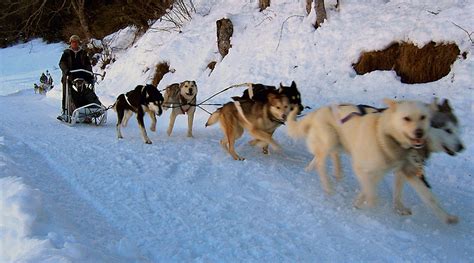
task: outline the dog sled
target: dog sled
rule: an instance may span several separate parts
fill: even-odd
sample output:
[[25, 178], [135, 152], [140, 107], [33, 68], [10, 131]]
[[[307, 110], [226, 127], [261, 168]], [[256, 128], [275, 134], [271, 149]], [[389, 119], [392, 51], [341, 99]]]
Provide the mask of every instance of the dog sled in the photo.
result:
[[[77, 70], [71, 70], [69, 75], [67, 76], [65, 94], [65, 108], [63, 114], [58, 117], [59, 120], [71, 126], [72, 126], [78, 123], [91, 123], [98, 126], [106, 123], [107, 119], [107, 108], [103, 105], [100, 102], [95, 94], [95, 85], [97, 75], [101, 76], [102, 75], [83, 69], [79, 69]], [[89, 82], [85, 80], [89, 78]]]

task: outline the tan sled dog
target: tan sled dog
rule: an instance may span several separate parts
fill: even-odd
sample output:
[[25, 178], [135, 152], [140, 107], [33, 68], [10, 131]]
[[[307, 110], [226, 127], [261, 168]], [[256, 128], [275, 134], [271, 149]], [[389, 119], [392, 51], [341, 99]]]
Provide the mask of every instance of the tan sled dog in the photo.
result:
[[267, 102], [263, 103], [249, 100], [245, 100], [238, 102], [229, 102], [214, 112], [209, 118], [206, 124], [206, 127], [220, 122], [225, 137], [221, 140], [221, 144], [235, 160], [245, 160], [235, 152], [234, 144], [242, 135], [245, 128], [254, 139], [250, 143], [253, 145], [261, 145], [264, 149], [264, 153], [268, 153], [268, 145], [270, 144], [277, 150], [281, 147], [273, 140], [272, 135], [276, 128], [280, 126], [285, 121], [290, 110], [289, 100], [285, 95], [269, 93]]
[[195, 81], [183, 81], [185, 82], [170, 84], [165, 90], [164, 96], [163, 109], [166, 110], [169, 108], [172, 108], [169, 125], [167, 131], [168, 136], [170, 136], [172, 132], [177, 115], [182, 114], [188, 114], [188, 127], [187, 136], [192, 138], [192, 129], [194, 116], [196, 108], [196, 98], [198, 89]]
[[[406, 157], [411, 148], [420, 148], [424, 146], [427, 132], [429, 128], [430, 112], [429, 108], [426, 104], [415, 101], [402, 101], [398, 102], [386, 99], [387, 109], [381, 113], [364, 115], [342, 124], [335, 113], [344, 111], [351, 112], [342, 106], [330, 107], [324, 107], [307, 115], [301, 121], [296, 122], [296, 110], [292, 111], [287, 123], [289, 135], [294, 138], [305, 137], [309, 151], [315, 155], [309, 166], [316, 165], [322, 184], [326, 192], [331, 193], [332, 189], [326, 173], [326, 160], [328, 155], [332, 155], [334, 161], [339, 162], [338, 151], [343, 148], [351, 155], [353, 168], [359, 182], [361, 190], [353, 205], [359, 208], [366, 202], [369, 207], [374, 206], [376, 202], [376, 188], [378, 183], [388, 171], [395, 169], [400, 169], [406, 162]], [[337, 178], [341, 178], [340, 163], [335, 163], [335, 174]]]

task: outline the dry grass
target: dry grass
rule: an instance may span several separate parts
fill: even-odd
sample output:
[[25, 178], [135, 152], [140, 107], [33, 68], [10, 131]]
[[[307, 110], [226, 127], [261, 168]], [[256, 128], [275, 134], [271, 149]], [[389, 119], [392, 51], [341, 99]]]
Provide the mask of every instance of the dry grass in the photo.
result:
[[376, 70], [394, 70], [401, 79], [401, 82], [410, 84], [417, 83], [424, 83], [438, 80], [445, 76], [450, 72], [451, 66], [457, 58], [460, 52], [456, 44], [439, 44], [431, 42], [421, 48], [416, 47], [413, 43], [393, 43], [385, 49], [381, 51], [372, 51], [362, 53], [358, 62], [352, 66], [357, 73], [361, 75]]
[[166, 73], [170, 72], [170, 66], [168, 62], [162, 62], [156, 65], [155, 74], [153, 78], [152, 84], [155, 86], [159, 86], [158, 85]]

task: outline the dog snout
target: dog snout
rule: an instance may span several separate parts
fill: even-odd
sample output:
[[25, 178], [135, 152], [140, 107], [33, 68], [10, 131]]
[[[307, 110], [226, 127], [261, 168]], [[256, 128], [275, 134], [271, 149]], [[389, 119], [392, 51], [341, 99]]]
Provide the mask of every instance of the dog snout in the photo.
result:
[[416, 129], [415, 132], [415, 138], [420, 139], [418, 138], [423, 138], [424, 134], [424, 133], [423, 129]]
[[458, 144], [457, 148], [457, 152], [460, 152], [464, 150], [466, 148], [462, 145], [464, 144]]

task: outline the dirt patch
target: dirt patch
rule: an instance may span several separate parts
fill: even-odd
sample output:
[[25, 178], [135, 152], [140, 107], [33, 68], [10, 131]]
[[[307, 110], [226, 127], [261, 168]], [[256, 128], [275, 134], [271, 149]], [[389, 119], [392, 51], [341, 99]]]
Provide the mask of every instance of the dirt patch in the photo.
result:
[[451, 43], [447, 44], [431, 42], [420, 48], [411, 43], [393, 43], [385, 49], [381, 51], [372, 51], [362, 53], [358, 62], [353, 65], [354, 70], [360, 75], [377, 70], [394, 70], [401, 79], [401, 82], [410, 84], [417, 83], [423, 83], [435, 81], [441, 79], [449, 73], [452, 65], [459, 55], [460, 51], [457, 45]]

